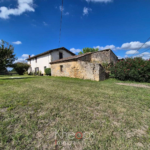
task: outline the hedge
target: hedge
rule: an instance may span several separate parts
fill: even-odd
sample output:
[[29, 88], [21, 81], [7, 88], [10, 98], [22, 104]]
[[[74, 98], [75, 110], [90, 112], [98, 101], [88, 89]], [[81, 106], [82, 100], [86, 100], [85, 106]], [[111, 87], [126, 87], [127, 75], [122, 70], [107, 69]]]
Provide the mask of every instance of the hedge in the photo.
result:
[[114, 74], [115, 78], [117, 78], [121, 80], [127, 80], [143, 82], [150, 82], [150, 58], [149, 60], [145, 60], [141, 58], [137, 57], [135, 58], [127, 58], [123, 60], [119, 61], [116, 64], [115, 63], [111, 69], [111, 74]]

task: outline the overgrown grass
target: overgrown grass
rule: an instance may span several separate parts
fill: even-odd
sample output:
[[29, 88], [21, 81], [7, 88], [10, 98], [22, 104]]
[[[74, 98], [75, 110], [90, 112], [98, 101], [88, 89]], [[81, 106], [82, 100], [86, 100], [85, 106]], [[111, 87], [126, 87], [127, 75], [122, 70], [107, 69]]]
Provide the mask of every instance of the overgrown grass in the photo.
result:
[[[74, 150], [74, 149], [81, 150], [105, 150], [109, 149], [114, 150], [119, 149], [123, 150], [142, 149], [150, 149], [150, 90], [145, 88], [136, 87], [132, 87], [117, 85], [118, 81], [114, 79], [110, 79], [102, 82], [98, 82], [85, 80], [67, 78], [49, 77], [40, 77], [16, 79], [4, 78], [0, 78], [0, 149], [19, 149], [46, 149], [51, 150], [55, 149]], [[86, 136], [79, 140], [74, 137], [70, 140], [66, 136], [70, 132], [76, 133], [79, 132]], [[60, 134], [56, 136], [58, 147], [55, 147], [55, 130]], [[64, 140], [66, 142], [70, 142], [71, 146], [65, 146]], [[65, 133], [65, 135], [61, 140], [62, 133], [62, 129]], [[64, 143], [59, 146], [60, 141]], [[81, 136], [79, 133], [77, 137]]]

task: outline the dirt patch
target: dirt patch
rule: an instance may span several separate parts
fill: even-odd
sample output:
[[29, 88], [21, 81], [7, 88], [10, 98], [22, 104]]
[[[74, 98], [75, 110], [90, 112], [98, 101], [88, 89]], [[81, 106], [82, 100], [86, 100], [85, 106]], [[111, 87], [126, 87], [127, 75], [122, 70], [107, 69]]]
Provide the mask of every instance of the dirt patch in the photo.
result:
[[143, 129], [133, 129], [131, 132], [127, 132], [126, 136], [128, 137], [126, 138], [130, 138], [136, 136], [140, 137], [148, 135], [146, 133], [146, 129], [141, 130]]
[[0, 112], [5, 113], [7, 110], [7, 108], [0, 108]]
[[120, 123], [117, 122], [113, 122], [114, 125], [118, 127], [120, 126]]
[[144, 147], [142, 143], [139, 142], [135, 144], [138, 146], [139, 147]]
[[150, 88], [150, 86], [139, 84], [134, 84], [130, 83], [132, 84], [128, 83], [117, 83], [115, 84], [128, 86], [139, 87], [146, 88]]

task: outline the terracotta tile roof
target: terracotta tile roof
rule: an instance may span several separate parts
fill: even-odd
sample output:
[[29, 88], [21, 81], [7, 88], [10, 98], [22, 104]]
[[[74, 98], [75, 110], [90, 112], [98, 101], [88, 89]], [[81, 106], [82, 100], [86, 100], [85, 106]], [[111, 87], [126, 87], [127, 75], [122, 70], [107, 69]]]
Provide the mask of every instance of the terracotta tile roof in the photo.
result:
[[[65, 58], [54, 61], [53, 61], [49, 64], [55, 64], [56, 63], [68, 61], [73, 60], [77, 60], [77, 59], [87, 55], [91, 54], [93, 53], [91, 52], [89, 52], [84, 54], [78, 55], [77, 55]], [[109, 51], [111, 49], [104, 49], [106, 50], [97, 51], [100, 52], [105, 51]], [[96, 52], [92, 52], [94, 53], [98, 53]]]
[[25, 60], [30, 60], [37, 57], [47, 54], [56, 50], [62, 49], [72, 54], [72, 55], [76, 55], [75, 54], [64, 47], [59, 48], [50, 50], [49, 50], [45, 52], [34, 56], [27, 59]]

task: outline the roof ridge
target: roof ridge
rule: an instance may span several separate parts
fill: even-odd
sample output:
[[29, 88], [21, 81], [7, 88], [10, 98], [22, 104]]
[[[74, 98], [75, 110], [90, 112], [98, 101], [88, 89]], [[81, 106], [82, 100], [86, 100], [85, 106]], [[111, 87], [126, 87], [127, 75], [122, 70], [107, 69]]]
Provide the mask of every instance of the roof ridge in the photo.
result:
[[82, 57], [90, 54], [95, 53], [106, 51], [110, 51], [108, 50], [113, 51], [110, 49], [103, 49], [105, 50], [101, 50], [96, 52], [89, 52], [82, 54], [77, 55], [65, 58], [56, 60], [51, 62], [50, 64], [57, 63], [70, 60], [75, 60]]
[[63, 49], [72, 54], [72, 55], [76, 55], [75, 54], [66, 48], [64, 47], [60, 47], [58, 48], [52, 49], [42, 53], [36, 55], [25, 60], [28, 60], [41, 56], [53, 51], [61, 49]]
[[80, 58], [87, 55], [92, 54], [92, 52], [88, 52], [86, 53], [77, 55], [68, 57], [61, 59], [55, 60], [57, 61], [52, 61], [50, 64], [57, 62], [59, 62], [67, 60], [71, 60]]

